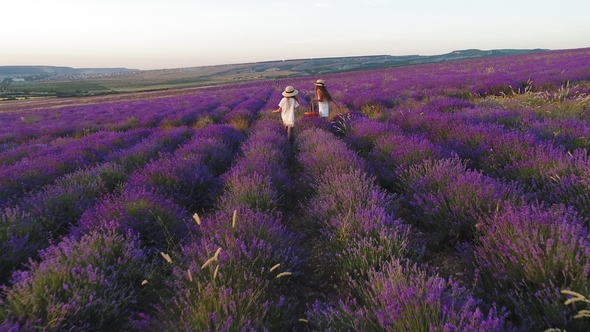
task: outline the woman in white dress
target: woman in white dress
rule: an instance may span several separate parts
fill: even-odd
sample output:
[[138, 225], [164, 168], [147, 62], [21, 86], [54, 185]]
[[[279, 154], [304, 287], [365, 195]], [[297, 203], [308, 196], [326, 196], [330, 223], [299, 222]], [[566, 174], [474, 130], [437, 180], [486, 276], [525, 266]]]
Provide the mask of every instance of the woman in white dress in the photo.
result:
[[329, 117], [329, 102], [333, 102], [336, 106], [340, 107], [333, 99], [326, 87], [324, 80], [318, 79], [315, 83], [315, 97], [310, 103], [313, 109], [313, 103], [317, 101], [318, 107], [318, 112], [320, 117], [325, 118]]

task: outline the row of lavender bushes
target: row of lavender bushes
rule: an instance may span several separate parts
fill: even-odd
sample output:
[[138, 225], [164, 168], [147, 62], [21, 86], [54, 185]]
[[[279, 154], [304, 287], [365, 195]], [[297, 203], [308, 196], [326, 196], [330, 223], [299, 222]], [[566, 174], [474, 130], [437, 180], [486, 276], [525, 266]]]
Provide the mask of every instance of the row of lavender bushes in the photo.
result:
[[[337, 131], [349, 145], [366, 157], [368, 171], [375, 175], [383, 186], [401, 195], [400, 203], [406, 219], [428, 234], [434, 251], [450, 245], [460, 254], [464, 265], [471, 265], [476, 272], [472, 278], [477, 296], [488, 302], [492, 301], [508, 309], [511, 324], [524, 330], [554, 328], [583, 331], [588, 324], [575, 317], [577, 308], [567, 307], [561, 289], [587, 295], [589, 290], [590, 256], [587, 203], [590, 192], [586, 185], [589, 174], [588, 149], [582, 148], [568, 149], [568, 145], [534, 134], [544, 121], [542, 117], [532, 119], [526, 110], [520, 115], [511, 114], [513, 122], [534, 122], [534, 126], [507, 126], [477, 119], [492, 110], [479, 109], [475, 118], [473, 107], [456, 109], [452, 112], [437, 110], [421, 110], [412, 117], [402, 116], [397, 109], [382, 123], [363, 116], [351, 117], [338, 123]], [[581, 128], [589, 125], [578, 122]]]
[[[80, 168], [89, 167], [114, 159], [110, 155], [118, 150], [124, 150], [133, 146], [152, 132], [166, 131], [183, 126], [197, 128], [212, 123], [226, 123], [244, 131], [252, 120], [252, 110], [260, 109], [266, 102], [270, 95], [270, 90], [244, 91], [234, 89], [226, 93], [228, 101], [222, 103], [210, 96], [192, 98], [182, 101], [167, 100], [165, 104], [161, 99], [147, 110], [141, 105], [125, 105], [121, 113], [121, 106], [115, 108], [108, 104], [92, 105], [76, 111], [63, 120], [75, 127], [78, 121], [83, 121], [74, 116], [82, 114], [93, 118], [99, 123], [108, 119], [113, 121], [122, 115], [135, 117], [158, 118], [148, 123], [139, 123], [131, 128], [115, 128], [99, 127], [95, 130], [85, 132], [79, 136], [72, 132], [57, 132], [50, 126], [55, 125], [55, 121], [40, 121], [49, 134], [46, 138], [29, 138], [23, 130], [31, 128], [27, 123], [22, 128], [19, 124], [18, 113], [6, 115], [15, 119], [6, 119], [10, 129], [7, 133], [19, 138], [11, 148], [5, 143], [6, 150], [0, 150], [0, 204], [4, 204], [28, 191], [50, 183], [58, 177]], [[47, 112], [60, 112], [60, 110], [47, 110]], [[169, 104], [176, 105], [168, 110]]]
[[493, 308], [486, 316], [480, 309], [480, 302], [467, 290], [454, 281], [431, 275], [427, 266], [422, 266], [412, 262], [420, 259], [423, 248], [409, 225], [396, 218], [395, 195], [386, 192], [377, 185], [376, 179], [365, 172], [365, 162], [344, 143], [325, 130], [319, 129], [307, 129], [298, 134], [299, 159], [311, 183], [313, 194], [304, 206], [311, 229], [319, 233], [324, 265], [333, 269], [337, 280], [342, 281], [344, 291], [310, 305], [306, 315], [310, 330], [425, 330], [443, 327], [447, 330], [502, 330], [504, 319], [503, 313], [497, 313]]
[[249, 98], [250, 94], [255, 91], [240, 91], [234, 94], [227, 91], [212, 92], [207, 94], [201, 93], [179, 97], [170, 97], [143, 99], [128, 101], [105, 102], [86, 105], [68, 106], [60, 108], [34, 109], [1, 114], [2, 122], [10, 125], [11, 130], [4, 132], [0, 139], [2, 146], [1, 151], [16, 147], [21, 144], [33, 141], [40, 143], [46, 143], [57, 137], [68, 136], [72, 137], [83, 136], [99, 131], [125, 131], [135, 128], [155, 127], [159, 125], [173, 125], [179, 122], [186, 124], [197, 120], [208, 113], [224, 107], [231, 109], [238, 103]]
[[238, 156], [227, 173], [222, 176], [224, 190], [213, 211], [202, 217], [196, 217], [201, 238], [183, 247], [174, 261], [174, 270], [170, 285], [172, 295], [158, 310], [159, 314], [153, 325], [165, 330], [192, 330], [215, 331], [248, 330], [291, 330], [296, 322], [297, 299], [294, 295], [292, 279], [301, 277], [306, 254], [302, 251], [301, 236], [291, 231], [283, 224], [281, 211], [291, 190], [291, 179], [287, 170], [287, 159], [292, 152], [284, 137], [282, 127], [278, 122], [263, 118], [254, 122]]
[[[26, 269], [18, 270], [13, 274], [10, 287], [4, 287], [5, 295], [2, 307], [5, 328], [62, 330], [145, 329], [154, 310], [153, 304], [159, 302], [161, 297], [150, 288], [164, 288], [166, 275], [172, 272], [161, 264], [160, 253], [175, 249], [196, 234], [188, 208], [201, 211], [209, 207], [216, 193], [214, 185], [221, 185], [217, 175], [210, 173], [207, 163], [212, 162], [220, 169], [227, 168], [237, 150], [244, 136], [232, 127], [224, 125], [212, 125], [196, 131], [193, 139], [185, 144], [173, 154], [166, 153], [128, 175], [122, 165], [115, 169], [121, 176], [120, 191], [109, 191], [100, 197], [84, 197], [98, 201], [69, 223], [69, 232], [55, 244], [39, 251], [39, 259], [29, 263]], [[187, 194], [193, 198], [187, 207]], [[96, 170], [105, 174], [110, 168]], [[187, 193], [179, 185], [191, 190]], [[221, 156], [217, 160], [211, 156]]]
[[[165, 194], [184, 193], [184, 198], [176, 198], [189, 209], [202, 202], [194, 201], [200, 190], [212, 183], [210, 170], [218, 176], [226, 169], [242, 139], [240, 132], [235, 132], [236, 124], [229, 121], [233, 127], [221, 128], [219, 133], [200, 130], [197, 135], [185, 125], [190, 124], [197, 129], [221, 120], [228, 110], [225, 106], [211, 111], [195, 106], [193, 113], [199, 114], [197, 122], [178, 123], [176, 127], [140, 128], [127, 131], [99, 132], [79, 138], [58, 138], [45, 145], [32, 143], [27, 156], [20, 147], [2, 153], [4, 163], [2, 183], [2, 201], [4, 205], [1, 217], [3, 233], [1, 240], [2, 263], [1, 277], [4, 282], [13, 270], [28, 259], [37, 257], [37, 251], [44, 248], [51, 242], [68, 233], [71, 225], [76, 223], [84, 211], [94, 204], [96, 199], [112, 192], [124, 183], [135, 170], [133, 181], [140, 182], [142, 177], [148, 177], [159, 185], [159, 191]], [[197, 179], [170, 179], [158, 172], [163, 168], [172, 173], [175, 166], [176, 177], [184, 171], [186, 175], [192, 170], [200, 171], [203, 175]], [[193, 144], [186, 144], [178, 155], [173, 158], [163, 158], [161, 162], [152, 162], [163, 156], [169, 155], [182, 144], [188, 142]], [[265, 93], [250, 96], [259, 104]], [[199, 180], [201, 188], [191, 188]], [[198, 166], [201, 161], [209, 165]], [[149, 168], [142, 168], [150, 162]]]
[[[2, 225], [7, 234], [3, 241], [3, 278], [27, 259], [38, 260], [37, 250], [42, 249], [69, 232], [71, 227], [76, 227], [71, 232], [72, 236], [79, 237], [98, 228], [111, 235], [114, 228], [125, 234], [126, 229], [134, 229], [138, 233], [133, 235], [133, 242], [142, 236], [143, 243], [155, 247], [170, 240], [170, 233], [183, 234], [181, 222], [186, 222], [188, 213], [167, 198], [174, 194], [173, 200], [182, 203], [190, 201], [188, 208], [203, 208], [214, 199], [205, 197], [214, 191], [209, 186], [215, 181], [206, 165], [198, 165], [201, 161], [208, 164], [217, 172], [223, 172], [233, 159], [233, 152], [241, 142], [243, 135], [231, 126], [211, 126], [199, 131], [192, 141], [184, 145], [175, 159], [169, 156], [179, 145], [193, 134], [185, 127], [163, 131], [157, 130], [138, 144], [111, 154], [108, 162], [88, 170], [84, 169], [58, 179], [56, 183], [32, 193], [12, 206], [5, 207], [2, 217]], [[34, 316], [39, 315], [38, 320], [57, 326], [76, 317], [66, 317], [76, 307], [72, 307], [61, 313], [65, 316], [55, 321], [53, 317], [43, 317], [46, 308], [38, 308], [43, 311], [30, 313]], [[30, 284], [30, 279], [22, 278], [19, 271], [12, 278], [13, 287]], [[30, 317], [25, 315], [17, 318], [28, 326]], [[102, 200], [98, 208], [89, 209], [100, 196]], [[114, 193], [115, 189], [125, 183], [121, 194]], [[41, 251], [42, 261], [50, 259], [45, 252]], [[178, 184], [189, 190], [188, 194], [179, 189]], [[194, 184], [200, 184], [202, 192], [193, 188]], [[202, 171], [197, 177], [192, 173], [195, 169]], [[165, 237], [157, 229], [166, 228]], [[41, 268], [42, 263], [36, 267], [33, 262], [30, 269]], [[92, 322], [92, 315], [85, 323]], [[108, 220], [119, 220], [117, 224]], [[28, 300], [35, 301], [35, 296]], [[201, 206], [194, 206], [195, 202]]]
[[[138, 329], [159, 327], [204, 326], [246, 326], [285, 325], [284, 311], [295, 306], [280, 296], [270, 305], [260, 292], [270, 296], [281, 284], [281, 280], [273, 280], [272, 284], [266, 280], [272, 274], [279, 278], [295, 274], [300, 260], [296, 247], [287, 247], [289, 236], [296, 245], [298, 237], [289, 233], [279, 223], [277, 210], [267, 211], [257, 206], [248, 206], [248, 199], [238, 206], [225, 236], [220, 238], [221, 223], [226, 221], [222, 209], [201, 221], [189, 224], [187, 210], [176, 202], [212, 202], [211, 198], [186, 200], [185, 194], [176, 184], [192, 190], [201, 184], [199, 195], [213, 194], [211, 182], [202, 183], [203, 176], [195, 176], [195, 170], [209, 169], [200, 161], [216, 166], [219, 176], [234, 158], [225, 155], [239, 143], [226, 128], [218, 128], [222, 135], [199, 135], [214, 125], [197, 131], [196, 138], [184, 145], [172, 155], [165, 154], [134, 172], [120, 193], [106, 195], [98, 205], [86, 211], [68, 239], [59, 243], [63, 251], [81, 244], [92, 246], [95, 240], [110, 246], [116, 241], [126, 241], [136, 248], [138, 264], [148, 264], [151, 268], [123, 272], [127, 277], [116, 281], [138, 285], [138, 276], [143, 275], [142, 289], [121, 287], [122, 291], [117, 294], [110, 294], [100, 287], [67, 287], [66, 292], [50, 293], [59, 309], [26, 312], [17, 302], [25, 297], [32, 303], [41, 300], [23, 288], [46, 277], [65, 277], [62, 272], [68, 265], [67, 261], [56, 265], [55, 258], [61, 255], [54, 246], [42, 251], [40, 264], [31, 264], [32, 275], [25, 277], [17, 272], [18, 280], [7, 292], [5, 327], [16, 326], [27, 328], [40, 325], [50, 329], [74, 328], [83, 330], [96, 327], [97, 316], [86, 311], [103, 306], [109, 301], [120, 302], [107, 308], [109, 321], [102, 324], [100, 328], [129, 328]], [[261, 122], [250, 141], [242, 150], [243, 155], [224, 179], [227, 188], [219, 201], [219, 207], [224, 208], [235, 199], [241, 201], [240, 195], [258, 192], [264, 183], [245, 183], [246, 191], [234, 190], [241, 180], [260, 173], [259, 157], [273, 158], [279, 150], [286, 152], [284, 139], [277, 134], [277, 122], [265, 124]], [[168, 272], [154, 260], [157, 252], [161, 253], [167, 261], [172, 262], [168, 252], [185, 264], [194, 268], [180, 271], [177, 266]], [[87, 309], [79, 313], [74, 309], [89, 299], [79, 296], [79, 288], [83, 292], [94, 291], [90, 298], [99, 297], [85, 305]], [[206, 266], [197, 267], [201, 259], [220, 265], [213, 274], [204, 272]], [[156, 297], [146, 294], [147, 285], [170, 290]], [[284, 174], [274, 163], [269, 163], [274, 167], [261, 174], [265, 178], [275, 173]], [[222, 254], [218, 249], [211, 258], [209, 247], [220, 245], [226, 248]], [[82, 281], [90, 276], [82, 272], [69, 282]], [[269, 256], [278, 255], [276, 265], [266, 266]], [[260, 267], [261, 276], [256, 274], [246, 277], [253, 266]], [[204, 315], [201, 309], [207, 308], [215, 298], [220, 300]], [[115, 270], [124, 267], [100, 265], [97, 269]], [[288, 187], [277, 178], [276, 186], [283, 191]], [[92, 257], [109, 261], [109, 250], [104, 250], [104, 256]], [[146, 308], [143, 303], [166, 303], [161, 306]], [[219, 305], [225, 306], [227, 317], [220, 317]], [[198, 306], [190, 308], [178, 305], [179, 301]], [[105, 277], [102, 283], [114, 283], [114, 279]], [[193, 298], [185, 291], [197, 288]], [[127, 263], [133, 257], [126, 257], [117, 263]], [[211, 297], [201, 295], [203, 286]], [[269, 315], [260, 315], [262, 309], [269, 311]], [[238, 299], [245, 308], [235, 306]], [[294, 272], [279, 272], [290, 267]], [[211, 281], [207, 286], [200, 282]], [[278, 306], [281, 310], [272, 315]], [[276, 144], [266, 144], [269, 139]], [[192, 315], [184, 308], [192, 310]], [[81, 239], [74, 242], [69, 239]]]
[[[30, 192], [4, 207], [1, 216], [3, 233], [1, 248], [5, 262], [2, 269], [2, 279], [6, 280], [6, 275], [29, 258], [36, 258], [37, 251], [46, 247], [52, 242], [69, 233], [70, 226], [78, 222], [81, 215], [101, 197], [112, 192], [127, 181], [131, 170], [141, 166], [158, 156], [158, 151], [176, 148], [186, 137], [187, 132], [186, 128], [164, 132], [156, 132], [130, 148], [119, 151], [115, 150], [111, 161], [88, 168], [83, 168], [55, 179], [52, 183]], [[11, 252], [15, 254], [10, 257]]]

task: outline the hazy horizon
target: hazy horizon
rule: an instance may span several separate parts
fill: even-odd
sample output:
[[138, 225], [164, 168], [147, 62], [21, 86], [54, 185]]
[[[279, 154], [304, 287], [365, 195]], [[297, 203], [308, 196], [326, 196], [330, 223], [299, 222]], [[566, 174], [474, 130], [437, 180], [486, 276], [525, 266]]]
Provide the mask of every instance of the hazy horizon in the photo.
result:
[[[178, 69], [191, 68], [236, 65], [255, 63], [275, 62], [286, 61], [292, 61], [316, 59], [329, 59], [362, 57], [383, 56], [394, 56], [396, 55], [382, 54], [370, 54], [365, 55], [346, 55], [331, 57], [324, 57], [318, 58], [306, 57], [287, 59], [281, 59], [244, 62], [227, 63], [207, 65], [201, 65], [186, 67], [169, 67], [145, 69], [141, 69], [129, 67], [116, 66], [110, 67], [76, 67], [64, 65], [56, 66], [43, 64], [29, 65], [0, 65], [0, 67], [4, 66], [11, 67], [58, 67], [80, 69], [114, 69], [119, 68], [131, 70], [157, 70]], [[448, 54], [457, 51], [466, 51], [473, 50], [485, 52], [487, 51], [502, 50], [507, 50], [524, 51], [528, 50], [533, 51], [537, 50], [542, 51], [553, 51], [570, 50], [568, 49], [495, 49], [491, 50], [471, 49], [462, 49], [460, 50], [453, 50], [445, 53], [437, 54], [431, 54], [434, 56]], [[409, 54], [401, 56], [426, 56], [421, 54]]]
[[357, 1], [303, 0], [295, 4], [285, 1], [220, 0], [215, 2], [174, 0], [163, 3], [152, 0], [94, 1], [57, 0], [50, 2], [38, 0], [24, 0], [6, 4], [2, 21], [12, 32], [3, 36], [0, 66], [33, 65], [61, 66], [77, 68], [110, 68], [121, 67], [140, 70], [179, 68], [298, 59], [380, 55], [438, 55], [466, 49], [541, 49], [558, 50], [590, 47], [590, 23], [585, 16], [590, 10], [590, 1], [574, 0], [561, 3], [525, 0], [518, 2], [499, 0], [492, 5], [465, 0], [442, 2], [423, 0], [410, 3], [397, 0], [361, 0]]

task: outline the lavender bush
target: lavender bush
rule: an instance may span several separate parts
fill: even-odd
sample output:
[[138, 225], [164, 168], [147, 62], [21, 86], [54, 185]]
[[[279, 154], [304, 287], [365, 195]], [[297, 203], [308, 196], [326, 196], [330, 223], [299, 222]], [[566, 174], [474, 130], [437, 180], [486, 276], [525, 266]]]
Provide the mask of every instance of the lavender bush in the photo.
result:
[[2, 326], [10, 326], [25, 329], [32, 326], [41, 330], [76, 330], [80, 331], [103, 330], [133, 330], [134, 321], [139, 319], [143, 313], [149, 310], [150, 294], [142, 283], [150, 274], [151, 265], [147, 257], [134, 237], [119, 235], [113, 231], [106, 230], [101, 232], [92, 232], [77, 240], [66, 238], [61, 242], [41, 252], [41, 262], [31, 263], [29, 269], [16, 272], [13, 276], [13, 286], [9, 288], [3, 287], [3, 299], [0, 305], [0, 317], [4, 322]]
[[522, 189], [513, 183], [505, 183], [496, 179], [488, 177], [476, 171], [468, 170], [464, 162], [456, 158], [429, 160], [403, 170], [399, 173], [399, 177], [404, 196], [401, 201], [412, 215], [412, 219], [425, 230], [431, 234], [431, 245], [435, 247], [443, 245], [452, 245], [458, 242], [473, 240], [476, 236], [476, 226], [481, 219], [508, 206], [519, 205], [525, 198]]
[[401, 189], [398, 179], [398, 173], [404, 169], [420, 163], [426, 160], [434, 160], [443, 158], [449, 154], [442, 147], [435, 145], [421, 135], [412, 135], [390, 134], [388, 133], [375, 141], [375, 147], [369, 153], [367, 157], [367, 168], [368, 172], [376, 177], [382, 187], [394, 191]]
[[0, 217], [0, 227], [4, 236], [0, 239], [3, 267], [0, 276], [1, 280], [5, 280], [9, 272], [20, 264], [25, 262], [27, 258], [37, 258], [37, 250], [45, 248], [53, 241], [64, 235], [68, 234], [71, 227], [76, 225], [81, 215], [94, 204], [97, 199], [103, 195], [113, 191], [117, 184], [125, 181], [127, 176], [120, 165], [104, 164], [93, 168], [81, 170], [67, 175], [57, 180], [55, 184], [47, 186], [38, 192], [25, 196], [15, 205], [4, 208]]
[[278, 123], [263, 119], [256, 122], [248, 140], [241, 147], [240, 155], [230, 170], [221, 177], [225, 187], [224, 192], [220, 198], [219, 209], [226, 210], [244, 204], [256, 210], [271, 211], [280, 206], [285, 195], [291, 185], [286, 163], [290, 150], [280, 132], [280, 127]]
[[[345, 144], [333, 137], [326, 136], [326, 131], [310, 130], [301, 134], [297, 141], [301, 151], [299, 158], [306, 167], [305, 169], [312, 182], [313, 194], [304, 205], [308, 227], [319, 230], [327, 262], [334, 265], [340, 276], [349, 274], [363, 276], [368, 269], [387, 259], [403, 257], [410, 253], [409, 238], [410, 228], [401, 221], [394, 218], [394, 197], [380, 189], [375, 183], [375, 179], [364, 174], [362, 160], [348, 149]], [[349, 163], [341, 166], [329, 164], [333, 159], [340, 160], [332, 156], [350, 156]], [[332, 148], [330, 156], [326, 154], [327, 146]]]
[[142, 244], [150, 252], [165, 250], [169, 247], [173, 247], [179, 243], [186, 237], [188, 225], [190, 221], [189, 212], [165, 197], [143, 187], [137, 188], [128, 188], [119, 194], [110, 194], [103, 197], [100, 202], [83, 214], [80, 219], [79, 226], [72, 232], [76, 236], [81, 236], [93, 230], [102, 231], [109, 229], [117, 230], [122, 234], [129, 232], [133, 234], [138, 234]]
[[301, 274], [301, 269], [305, 260], [304, 254], [301, 250], [301, 238], [287, 230], [274, 215], [261, 212], [255, 212], [243, 206], [233, 213], [221, 211], [207, 218], [197, 218], [201, 239], [183, 247], [180, 262], [175, 267], [173, 279], [171, 284], [173, 297], [167, 301], [161, 309], [155, 325], [165, 329], [198, 330], [229, 330], [238, 329], [269, 330], [286, 329], [293, 325], [293, 311], [296, 305], [290, 293], [288, 280]]
[[585, 222], [586, 227], [590, 227], [590, 172], [585, 172], [578, 175], [574, 174], [562, 176], [557, 175], [549, 178], [550, 179], [542, 189], [542, 193], [538, 196], [544, 197], [547, 202], [556, 204], [561, 203], [573, 208]]
[[178, 204], [190, 211], [200, 211], [211, 207], [221, 189], [221, 181], [210, 171], [209, 167], [205, 166], [194, 160], [164, 155], [157, 160], [147, 165], [130, 176], [128, 187], [143, 187], [167, 197], [171, 198]]
[[151, 135], [132, 147], [118, 151], [107, 158], [106, 160], [123, 164], [128, 172], [132, 172], [135, 168], [143, 166], [151, 160], [159, 158], [159, 153], [172, 152], [188, 139], [192, 133], [188, 128], [181, 127], [165, 131], [155, 130]]
[[397, 126], [379, 122], [365, 118], [360, 117], [350, 122], [351, 128], [343, 138], [343, 139], [351, 149], [357, 151], [360, 155], [365, 156], [377, 145], [376, 141], [383, 136], [396, 133], [401, 133], [401, 130]]
[[372, 269], [367, 280], [353, 282], [353, 287], [358, 289], [359, 297], [341, 301], [335, 304], [316, 302], [309, 309], [306, 314], [310, 330], [315, 331], [347, 330], [362, 331], [503, 331], [507, 329], [505, 323], [506, 313], [494, 306], [488, 308], [455, 282], [431, 274], [425, 268], [398, 260], [394, 260], [383, 264], [379, 271]]
[[9, 202], [13, 202], [27, 192], [52, 183], [59, 177], [83, 168], [93, 167], [107, 160], [112, 151], [117, 151], [124, 147], [132, 145], [146, 135], [145, 131], [138, 131], [124, 134], [104, 132], [97, 133], [78, 140], [66, 139], [58, 139], [51, 142], [52, 146], [48, 147], [43, 151], [12, 164], [0, 166], [0, 204]]
[[479, 272], [481, 290], [492, 298], [516, 312], [523, 325], [536, 329], [554, 327], [578, 330], [581, 326], [579, 321], [574, 321], [561, 300], [560, 289], [566, 289], [584, 294], [589, 292], [590, 254], [590, 244], [588, 240], [588, 230], [573, 210], [562, 205], [557, 205], [546, 208], [526, 205], [518, 208], [507, 208], [502, 212], [489, 217], [481, 226], [480, 231], [482, 235], [476, 246], [471, 250], [476, 267]]
[[[37, 258], [37, 250], [46, 244], [47, 234], [40, 234], [41, 227], [35, 221], [34, 217], [30, 214], [18, 208], [10, 207], [6, 207], [1, 211], [0, 218], [0, 278], [1, 282], [5, 282], [8, 278], [15, 268], [17, 268], [29, 258]], [[43, 239], [37, 242], [30, 238], [30, 234], [38, 234]]]
[[297, 139], [297, 144], [301, 152], [299, 157], [299, 161], [308, 174], [315, 178], [323, 178], [329, 169], [336, 173], [344, 173], [353, 170], [359, 170], [364, 169], [364, 161], [354, 152], [348, 148], [344, 142], [335, 139], [330, 133], [318, 128], [314, 128], [301, 132]]

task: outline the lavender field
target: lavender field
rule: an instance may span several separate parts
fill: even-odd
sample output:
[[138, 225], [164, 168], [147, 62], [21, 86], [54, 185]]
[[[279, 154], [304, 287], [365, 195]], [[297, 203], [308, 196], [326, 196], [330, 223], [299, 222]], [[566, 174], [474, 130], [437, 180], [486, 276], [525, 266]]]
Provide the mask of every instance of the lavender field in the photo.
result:
[[590, 49], [578, 49], [326, 75], [321, 77], [340, 107], [332, 107], [329, 120], [304, 116], [305, 106], [296, 117], [293, 143], [288, 143], [279, 116], [273, 114], [285, 86], [294, 85], [304, 106], [313, 98], [315, 76], [197, 89], [195, 93], [57, 107], [26, 107], [0, 113], [0, 319], [0, 331], [562, 331], [589, 331], [590, 323]]

